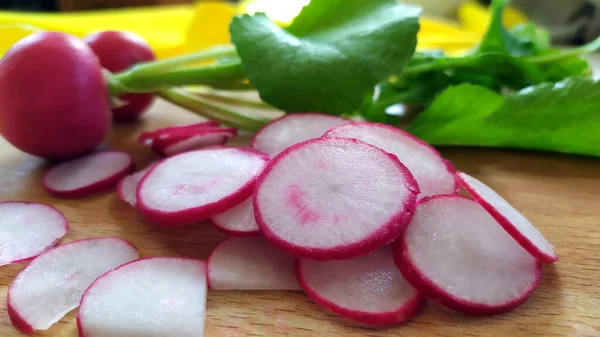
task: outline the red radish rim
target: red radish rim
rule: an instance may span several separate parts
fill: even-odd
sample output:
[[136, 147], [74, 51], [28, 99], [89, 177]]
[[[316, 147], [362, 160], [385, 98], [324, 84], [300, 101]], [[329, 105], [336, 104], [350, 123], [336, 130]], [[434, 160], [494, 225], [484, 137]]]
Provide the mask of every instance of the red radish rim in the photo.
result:
[[[194, 258], [182, 257], [149, 257], [147, 258], [140, 258], [136, 260], [130, 261], [115, 268], [106, 272], [101, 275], [89, 285], [83, 293], [78, 307], [82, 306], [87, 295], [90, 290], [97, 282], [105, 277], [110, 273], [118, 270], [131, 264], [142, 261], [158, 259], [169, 259], [188, 260], [197, 261], [205, 263], [203, 260]], [[85, 335], [81, 321], [80, 312], [77, 313], [76, 320], [78, 329], [78, 333], [79, 337], [85, 337]]]
[[[140, 196], [141, 188], [146, 180], [152, 173], [155, 170], [166, 161], [181, 155], [186, 155], [193, 152], [205, 151], [208, 149], [201, 149], [172, 156], [164, 159], [153, 166], [139, 183], [136, 195], [138, 202], [136, 207], [144, 216], [152, 222], [165, 226], [172, 227], [182, 226], [188, 223], [192, 223], [202, 219], [206, 219], [224, 212], [230, 208], [243, 202], [251, 195], [254, 190], [255, 185], [260, 175], [257, 175], [248, 180], [246, 183], [233, 193], [220, 199], [215, 202], [174, 212], [168, 212], [155, 210], [145, 206]], [[221, 147], [219, 148], [211, 148], [210, 151], [235, 149], [239, 151], [246, 152], [259, 157], [267, 164], [270, 158], [265, 154], [257, 150], [251, 148], [235, 147]]]
[[196, 130], [191, 128], [184, 130], [180, 130], [171, 132], [163, 137], [159, 137], [151, 139], [153, 145], [156, 144], [160, 146], [169, 146], [174, 144], [188, 139], [193, 137], [206, 135], [217, 134], [221, 134], [228, 140], [229, 140], [237, 136], [238, 130], [233, 128], [217, 127], [212, 127], [208, 128], [200, 128]]
[[[251, 143], [251, 147], [253, 147], [254, 148], [256, 144], [257, 138], [262, 131], [273, 124], [274, 124], [282, 120], [292, 117], [296, 115], [309, 116], [313, 116], [326, 117], [336, 119], [347, 119], [342, 117], [327, 114], [319, 113], [309, 112], [307, 113], [306, 113], [285, 114], [271, 121], [256, 132], [252, 138]], [[348, 123], [351, 123], [352, 121], [348, 119]]]
[[215, 121], [209, 120], [209, 121], [192, 124], [186, 125], [165, 127], [150, 131], [143, 132], [138, 138], [139, 143], [143, 144], [147, 141], [150, 141], [156, 138], [159, 138], [162, 134], [175, 131], [177, 130], [210, 128], [214, 127], [218, 127], [221, 125]]
[[462, 172], [457, 172], [455, 176], [457, 181], [473, 198], [480, 205], [499, 223], [514, 240], [528, 252], [545, 264], [553, 263], [559, 260], [557, 254], [551, 255], [547, 254], [538, 248], [530, 239], [523, 235], [519, 229], [507, 218], [501, 213], [490, 203], [482, 197], [471, 187], [469, 183], [465, 181], [461, 175]]
[[[28, 334], [35, 333], [33, 327], [16, 311], [11, 303], [10, 296], [11, 298], [12, 282], [8, 289], [7, 294], [7, 310], [11, 323], [16, 327], [22, 332]], [[107, 239], [116, 240], [120, 241], [133, 248], [137, 252], [139, 253], [139, 249], [134, 245], [130, 241], [116, 237], [94, 237], [78, 240], [72, 241], [56, 247], [53, 247], [45, 252], [39, 255], [38, 256], [71, 244], [101, 239]], [[13, 280], [18, 278], [26, 269], [28, 267], [25, 267], [17, 274]]]
[[[511, 311], [526, 301], [536, 289], [541, 279], [542, 273], [541, 264], [537, 262], [536, 274], [535, 278], [530, 287], [522, 296], [498, 306], [492, 306], [480, 303], [473, 302], [459, 298], [449, 293], [437, 285], [429, 279], [421, 275], [423, 274], [411, 259], [406, 245], [405, 232], [394, 243], [392, 247], [393, 251], [394, 262], [406, 280], [416, 289], [425, 296], [438, 302], [447, 307], [460, 312], [474, 316], [487, 316], [499, 314]], [[458, 195], [447, 194], [443, 195], [428, 196], [419, 201], [419, 204], [438, 199], [449, 198], [462, 198], [468, 200], [472, 199]]]
[[[201, 136], [209, 136], [205, 134], [197, 134], [191, 136], [181, 137], [170, 139], [167, 138], [163, 139], [157, 139], [153, 141], [151, 146], [153, 151], [162, 156], [168, 157], [169, 155], [167, 152], [170, 148], [178, 145], [181, 143], [193, 138]], [[171, 156], [185, 152], [202, 149], [215, 146], [222, 146], [235, 136], [231, 135], [222, 135], [218, 143], [214, 144], [209, 144], [201, 146], [192, 146], [187, 150], [180, 151], [174, 154], [170, 155]], [[210, 132], [217, 135], [222, 132]]]
[[[0, 201], [0, 205], [10, 203], [16, 203], [30, 205], [40, 205], [49, 208], [55, 212], [60, 215], [63, 221], [65, 233], [63, 236], [70, 230], [70, 226], [66, 217], [60, 210], [53, 206], [45, 203], [34, 202], [24, 201]], [[57, 239], [53, 242], [40, 253], [36, 255], [20, 259], [9, 261], [8, 264], [13, 264], [30, 261], [34, 259], [38, 256], [54, 248], [58, 242], [62, 237]]]
[[[281, 239], [270, 230], [261, 213], [255, 193], [253, 197], [253, 205], [256, 221], [263, 236], [275, 247], [293, 256], [320, 261], [325, 261], [335, 259], [346, 259], [366, 254], [375, 250], [395, 240], [406, 228], [411, 220], [417, 205], [417, 196], [420, 192], [417, 182], [407, 168], [401, 163], [397, 157], [370, 144], [351, 138], [339, 138], [334, 137], [325, 139], [342, 139], [346, 141], [360, 143], [386, 154], [399, 169], [406, 182], [405, 186], [409, 192], [403, 206], [403, 211], [391, 216], [388, 222], [380, 227], [377, 231], [357, 242], [334, 247], [324, 248], [303, 247]], [[291, 152], [307, 144], [320, 141], [326, 138], [314, 138], [288, 147], [269, 162], [259, 177], [255, 188], [258, 190], [265, 178], [279, 161]], [[352, 252], [349, 257], [348, 251]]]
[[223, 233], [231, 236], [242, 237], [252, 237], [261, 236], [260, 228], [259, 230], [250, 231], [236, 230], [232, 230], [224, 227], [212, 218], [209, 220], [216, 229]]
[[93, 155], [104, 153], [119, 153], [126, 154], [130, 159], [130, 164], [126, 169], [122, 170], [107, 178], [85, 186], [71, 190], [57, 190], [50, 188], [46, 181], [48, 176], [52, 171], [53, 167], [45, 173], [43, 180], [43, 184], [46, 191], [53, 196], [60, 198], [71, 198], [84, 197], [93, 194], [99, 193], [112, 187], [118, 185], [121, 179], [135, 171], [136, 166], [132, 156], [126, 152], [115, 150], [106, 150], [104, 151], [95, 152]]
[[427, 299], [418, 292], [415, 292], [415, 296], [394, 311], [372, 313], [349, 309], [340, 306], [326, 299], [315, 291], [310, 287], [302, 272], [301, 263], [301, 259], [296, 259], [295, 264], [296, 275], [299, 283], [306, 294], [310, 298], [321, 307], [340, 316], [372, 326], [388, 326], [394, 324], [400, 324], [412, 318], [422, 311], [427, 303]]

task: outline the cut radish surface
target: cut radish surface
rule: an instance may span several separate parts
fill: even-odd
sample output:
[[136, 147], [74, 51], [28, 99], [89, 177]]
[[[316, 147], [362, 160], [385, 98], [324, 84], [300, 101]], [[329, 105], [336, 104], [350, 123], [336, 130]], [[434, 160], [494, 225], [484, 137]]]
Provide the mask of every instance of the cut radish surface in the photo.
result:
[[118, 195], [121, 200], [129, 204], [134, 207], [137, 205], [137, 188], [141, 180], [142, 180], [152, 167], [152, 165], [145, 169], [132, 174], [127, 176], [120, 181], [118, 185]]
[[417, 182], [421, 191], [418, 197], [443, 194], [453, 194], [459, 190], [454, 175], [455, 170], [449, 162], [441, 157], [437, 151], [421, 140], [400, 129], [387, 125], [372, 123], [354, 123], [335, 127], [326, 133], [324, 137], [344, 137], [357, 139], [369, 143], [397, 156], [402, 163], [410, 170]]
[[533, 293], [539, 282], [541, 275], [541, 265], [510, 236], [497, 223], [481, 206], [474, 201], [457, 195], [443, 195], [424, 199], [419, 205], [413, 219], [401, 237], [394, 243], [394, 256], [396, 264], [406, 279], [423, 294], [454, 310], [473, 315], [491, 315], [509, 311], [520, 305]]
[[257, 178], [269, 160], [267, 156], [255, 150], [247, 148], [214, 148], [183, 153], [166, 159], [153, 167], [140, 183], [137, 191], [138, 209], [151, 221], [161, 225], [174, 226], [190, 224], [219, 214], [241, 203], [252, 195]]
[[295, 259], [288, 255], [275, 249], [263, 238], [240, 238], [232, 237], [225, 240], [215, 248], [208, 259], [207, 272], [210, 288], [224, 290], [235, 289], [258, 290], [296, 290], [300, 288], [295, 276], [294, 265]]
[[0, 202], [0, 266], [12, 263], [16, 263], [30, 259], [44, 252], [54, 246], [58, 240], [66, 234], [69, 228], [67, 221], [63, 214], [56, 209], [50, 206], [42, 204], [25, 202]]
[[207, 121], [205, 122], [197, 123], [188, 125], [167, 127], [159, 129], [153, 131], [145, 132], [140, 135], [138, 139], [139, 143], [144, 144], [151, 142], [156, 139], [169, 138], [173, 136], [173, 134], [179, 132], [183, 130], [195, 130], [199, 129], [219, 127], [219, 123], [215, 121]]
[[205, 147], [225, 144], [228, 141], [236, 137], [237, 133], [237, 129], [227, 128], [211, 128], [196, 131], [186, 132], [188, 134], [184, 137], [179, 137], [160, 139], [155, 139], [152, 144], [153, 150], [159, 154], [165, 156], [169, 156]]
[[557, 261], [558, 257], [554, 251], [553, 247], [547, 240], [522, 214], [515, 209], [504, 199], [493, 190], [486, 185], [475, 178], [461, 172], [456, 175], [459, 182], [473, 197], [522, 247], [539, 260], [544, 263], [551, 263]]
[[278, 248], [294, 256], [318, 260], [347, 259], [363, 255], [383, 246], [395, 239], [404, 230], [414, 211], [416, 196], [419, 192], [418, 186], [408, 169], [394, 156], [374, 146], [354, 139], [344, 138], [317, 138], [292, 146], [273, 159], [261, 176], [254, 197], [254, 207], [256, 220], [264, 236]]
[[298, 260], [296, 269], [298, 280], [309, 297], [325, 309], [344, 317], [367, 324], [382, 326], [397, 324], [401, 323], [411, 318], [421, 311], [426, 303], [425, 298], [416, 291], [404, 278], [395, 266], [391, 248], [386, 246], [370, 254], [349, 260], [322, 262], [306, 260]]
[[198, 260], [179, 258], [151, 258], [131, 262], [107, 273], [96, 280], [86, 291], [82, 299], [77, 319], [80, 337], [113, 337], [117, 336], [138, 337], [162, 336], [177, 337], [202, 337], [204, 332], [205, 310], [207, 295], [207, 285], [205, 273], [205, 262]]
[[336, 126], [344, 124], [351, 123], [351, 121], [346, 119], [329, 115], [314, 113], [300, 113], [296, 114], [289, 114], [277, 119], [263, 127], [254, 137], [251, 146], [273, 157], [292, 145], [314, 138], [320, 137], [328, 130]]
[[77, 307], [85, 289], [98, 277], [104, 273], [120, 265], [139, 258], [136, 248], [126, 241], [116, 238], [94, 238], [71, 242], [52, 249], [36, 258], [24, 269], [19, 273], [10, 286], [8, 293], [8, 311], [12, 324], [24, 333], [31, 333], [35, 330], [46, 330], [71, 310]]
[[216, 228], [225, 233], [234, 236], [248, 236], [259, 235], [260, 231], [255, 219], [252, 198], [248, 198], [247, 200], [223, 213], [213, 217], [211, 219]]
[[129, 154], [119, 151], [102, 151], [60, 164], [54, 167], [48, 171], [44, 178], [44, 186], [47, 191], [53, 195], [59, 197], [80, 197], [105, 190], [117, 185], [120, 180], [133, 170], [135, 166], [132, 158]]

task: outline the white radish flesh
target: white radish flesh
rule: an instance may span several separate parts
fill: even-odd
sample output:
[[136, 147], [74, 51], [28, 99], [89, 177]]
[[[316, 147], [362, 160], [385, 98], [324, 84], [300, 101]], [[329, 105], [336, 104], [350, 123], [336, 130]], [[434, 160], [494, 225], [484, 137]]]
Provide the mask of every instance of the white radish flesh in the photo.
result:
[[24, 333], [31, 333], [35, 330], [45, 330], [60, 319], [67, 313], [78, 306], [80, 300], [86, 288], [98, 277], [104, 273], [120, 265], [139, 258], [136, 248], [126, 241], [115, 238], [93, 238], [68, 243], [50, 250], [34, 259], [29, 265], [18, 274], [11, 284], [8, 293], [8, 311], [12, 324]]
[[411, 217], [415, 207], [416, 196], [419, 192], [417, 184], [408, 170], [396, 157], [374, 146], [354, 139], [342, 138], [320, 138], [310, 140], [290, 147], [272, 160], [259, 180], [254, 197], [254, 209], [257, 222], [263, 235], [278, 248], [294, 256], [317, 260], [348, 259], [368, 253], [389, 243], [402, 233]]
[[344, 317], [370, 325], [384, 326], [402, 323], [411, 318], [421, 311], [426, 303], [425, 298], [405, 280], [394, 264], [392, 250], [388, 245], [372, 253], [349, 260], [322, 262], [306, 260], [298, 260], [297, 267], [297, 278], [308, 296], [325, 309]]
[[134, 207], [137, 205], [137, 188], [141, 180], [142, 180], [152, 167], [151, 165], [145, 169], [132, 174], [127, 176], [120, 181], [118, 185], [117, 192], [120, 199]]
[[246, 148], [213, 148], [188, 152], [168, 158], [154, 166], [139, 184], [137, 192], [138, 208], [144, 216], [154, 223], [167, 226], [177, 226], [189, 224], [217, 215], [241, 203], [252, 195], [256, 180], [269, 160], [267, 156], [255, 150]]
[[113, 337], [117, 336], [138, 337], [157, 337], [161, 336], [178, 337], [202, 337], [204, 333], [205, 310], [207, 295], [207, 284], [205, 274], [205, 263], [199, 260], [179, 258], [150, 258], [132, 262], [109, 272], [97, 279], [86, 291], [82, 299], [77, 319], [80, 337]]
[[209, 257], [207, 265], [207, 274], [210, 288], [222, 290], [240, 289], [249, 290], [296, 290], [300, 288], [295, 276], [294, 265], [295, 259], [288, 255], [275, 249], [263, 238], [242, 238], [232, 237], [225, 240], [216, 247]]
[[81, 197], [108, 189], [118, 184], [120, 180], [133, 170], [135, 166], [133, 160], [129, 154], [119, 151], [103, 151], [92, 154], [57, 165], [48, 171], [44, 178], [44, 186], [47, 191], [53, 195], [59, 197], [72, 198]]
[[204, 133], [204, 134], [193, 136], [187, 139], [181, 141], [175, 142], [162, 148], [153, 146], [153, 149], [163, 156], [172, 156], [181, 153], [202, 148], [211, 146], [222, 145], [226, 143], [231, 138], [220, 133]]
[[199, 123], [180, 126], [174, 126], [162, 128], [153, 131], [145, 132], [140, 135], [138, 139], [139, 143], [144, 144], [152, 143], [153, 140], [158, 139], [168, 138], [179, 132], [189, 130], [198, 130], [202, 129], [219, 127], [219, 123], [215, 121], [207, 121]]
[[346, 119], [329, 115], [314, 113], [299, 113], [295, 114], [289, 114], [277, 119], [263, 127], [254, 137], [251, 146], [273, 157], [285, 149], [295, 144], [314, 138], [320, 137], [328, 130], [336, 126], [352, 122]]
[[454, 175], [455, 170], [449, 162], [441, 157], [437, 151], [421, 140], [404, 131], [392, 126], [373, 123], [355, 123], [336, 127], [326, 132], [325, 137], [344, 137], [357, 139], [369, 143], [397, 156], [402, 163], [410, 170], [418, 184], [421, 191], [419, 198], [432, 195], [457, 193], [458, 187]]
[[44, 204], [25, 202], [11, 202], [0, 202], [0, 266], [12, 263], [16, 263], [30, 259], [46, 251], [55, 245], [58, 240], [66, 234], [69, 229], [67, 221], [63, 214], [55, 208]]
[[475, 178], [461, 172], [456, 175], [459, 182], [473, 197], [524, 249], [544, 263], [552, 263], [558, 260], [557, 256], [552, 245], [548, 241], [526, 218], [497, 193], [486, 185]]
[[255, 219], [252, 198], [248, 198], [247, 200], [223, 213], [211, 218], [211, 220], [217, 229], [229, 235], [236, 236], [250, 236], [259, 235], [260, 231]]
[[541, 276], [541, 267], [538, 261], [526, 251], [478, 204], [472, 200], [456, 195], [444, 195], [423, 199], [419, 205], [413, 219], [403, 234], [394, 244], [394, 256], [396, 264], [406, 279], [423, 294], [452, 309], [471, 315], [490, 315], [508, 312], [521, 304], [535, 291]]

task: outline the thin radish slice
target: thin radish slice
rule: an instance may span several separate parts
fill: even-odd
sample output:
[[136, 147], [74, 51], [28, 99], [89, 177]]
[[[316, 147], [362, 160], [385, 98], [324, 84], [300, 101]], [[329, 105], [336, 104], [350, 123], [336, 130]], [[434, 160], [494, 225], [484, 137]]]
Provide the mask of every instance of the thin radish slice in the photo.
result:
[[167, 226], [177, 226], [189, 224], [217, 215], [241, 203], [252, 195], [256, 181], [269, 159], [266, 155], [255, 150], [247, 148], [213, 148], [188, 152], [168, 158], [154, 166], [139, 184], [137, 192], [138, 208], [144, 216], [154, 223]]
[[185, 136], [177, 136], [172, 138], [156, 139], [153, 141], [152, 146], [153, 150], [159, 154], [165, 156], [173, 156], [173, 155], [209, 146], [222, 145], [237, 136], [237, 130], [230, 128], [208, 128], [206, 129], [189, 131], [184, 132]]
[[210, 255], [207, 265], [207, 274], [210, 288], [222, 290], [240, 289], [249, 290], [296, 290], [300, 288], [295, 276], [294, 265], [295, 258], [275, 249], [263, 238], [246, 238], [230, 237], [219, 244]]
[[204, 333], [205, 310], [207, 295], [207, 284], [205, 274], [205, 263], [199, 260], [180, 258], [148, 258], [128, 263], [101, 276], [86, 290], [81, 301], [77, 322], [80, 337], [113, 337], [117, 336], [138, 337], [162, 336], [177, 337], [202, 337]]
[[457, 180], [490, 215], [527, 251], [543, 263], [552, 263], [558, 260], [557, 256], [552, 245], [547, 240], [527, 219], [504, 199], [493, 190], [480, 181], [464, 173], [461, 172], [457, 174]]
[[285, 115], [273, 121], [262, 128], [254, 137], [251, 146], [273, 157], [292, 145], [311, 139], [320, 137], [328, 130], [336, 126], [351, 123], [350, 120], [329, 115], [314, 113], [299, 113]]
[[207, 121], [205, 122], [197, 123], [188, 125], [167, 127], [159, 129], [153, 131], [145, 132], [140, 135], [138, 139], [139, 143], [144, 144], [151, 142], [156, 139], [159, 139], [169, 137], [174, 133], [178, 132], [182, 130], [186, 130], [193, 129], [193, 130], [207, 128], [219, 127], [219, 123], [215, 121]]
[[433, 148], [423, 141], [402, 130], [392, 126], [367, 122], [349, 124], [335, 127], [326, 133], [324, 137], [341, 137], [357, 139], [369, 143], [397, 156], [402, 163], [410, 170], [417, 182], [421, 191], [420, 198], [433, 195], [458, 193], [458, 187], [454, 175], [455, 171], [451, 164], [446, 160]]
[[52, 249], [34, 259], [29, 265], [18, 274], [11, 284], [8, 293], [8, 311], [12, 324], [24, 333], [31, 333], [35, 330], [45, 330], [64, 316], [68, 312], [77, 307], [85, 289], [98, 277], [104, 273], [120, 265], [139, 258], [136, 248], [127, 241], [116, 238], [94, 238], [71, 242]]
[[367, 324], [381, 326], [387, 326], [404, 322], [415, 316], [424, 308], [426, 301], [403, 277], [394, 264], [392, 250], [388, 245], [374, 252], [351, 260], [322, 262], [307, 260], [298, 260], [296, 267], [298, 280], [308, 296], [325, 309], [346, 318]]
[[0, 202], [0, 266], [8, 264], [22, 262], [30, 259], [46, 251], [55, 245], [61, 237], [65, 235], [69, 229], [68, 222], [62, 213], [53, 207], [44, 204], [25, 202], [19, 202], [11, 201], [9, 202]]
[[137, 198], [136, 191], [137, 193], [137, 188], [141, 180], [142, 180], [152, 167], [152, 165], [145, 169], [132, 174], [127, 176], [120, 181], [118, 185], [117, 192], [119, 198], [123, 201], [129, 204], [134, 207], [137, 205]]
[[211, 220], [215, 227], [226, 234], [233, 236], [250, 236], [259, 235], [260, 231], [255, 219], [252, 198], [248, 198], [247, 200], [221, 214], [212, 217]]
[[292, 146], [273, 159], [261, 176], [254, 197], [254, 208], [256, 220], [263, 235], [278, 248], [294, 256], [317, 260], [348, 259], [369, 253], [389, 243], [402, 233], [412, 216], [419, 188], [408, 169], [394, 156], [374, 146], [354, 139], [344, 138], [317, 138]]
[[450, 308], [467, 314], [480, 316], [498, 314], [510, 311], [524, 302], [535, 290], [541, 277], [541, 264], [510, 237], [481, 206], [474, 201], [457, 195], [442, 195], [423, 199], [420, 203], [413, 219], [406, 230], [394, 245], [394, 257], [396, 264], [406, 279], [423, 294]]
[[108, 189], [118, 184], [118, 182], [135, 168], [132, 157], [127, 153], [120, 151], [102, 151], [60, 164], [54, 167], [48, 171], [44, 178], [44, 187], [51, 194], [58, 197], [71, 198], [81, 197]]

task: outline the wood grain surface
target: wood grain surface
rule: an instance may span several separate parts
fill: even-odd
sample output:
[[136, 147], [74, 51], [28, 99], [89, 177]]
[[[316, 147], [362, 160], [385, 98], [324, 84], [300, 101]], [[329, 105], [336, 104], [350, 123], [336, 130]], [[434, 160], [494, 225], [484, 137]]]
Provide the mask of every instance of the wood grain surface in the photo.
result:
[[[600, 336], [600, 202], [600, 159], [532, 152], [465, 148], [442, 148], [442, 152], [456, 167], [486, 182], [526, 215], [555, 246], [560, 259], [556, 264], [544, 266], [542, 282], [529, 300], [511, 313], [485, 318], [467, 317], [430, 302], [422, 314], [405, 324], [384, 330], [361, 326], [324, 312], [301, 292], [271, 291], [209, 291], [205, 337], [279, 336], [317, 337], [452, 336]], [[207, 223], [179, 228], [162, 228], [148, 224], [132, 209], [118, 199], [114, 191], [80, 200], [67, 200], [52, 198], [42, 189], [41, 178], [47, 167], [44, 161], [18, 152], [0, 139], [0, 200], [24, 200], [51, 203], [66, 214], [72, 229], [59, 243], [96, 236], [116, 236], [129, 240], [139, 248], [142, 256], [183, 256], [205, 258], [224, 236]], [[140, 169], [156, 159], [149, 150], [137, 144], [136, 138], [140, 132], [166, 125], [190, 123], [200, 118], [160, 101], [140, 124], [115, 126], [106, 147], [123, 150], [133, 154]], [[0, 336], [9, 337], [21, 335], [10, 323], [6, 309], [7, 287], [25, 263], [0, 267]], [[37, 336], [77, 336], [74, 310], [47, 331], [37, 332]], [[249, 136], [243, 136], [234, 143], [247, 146]]]

